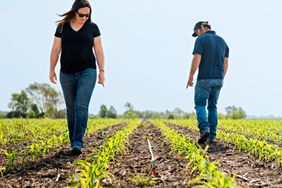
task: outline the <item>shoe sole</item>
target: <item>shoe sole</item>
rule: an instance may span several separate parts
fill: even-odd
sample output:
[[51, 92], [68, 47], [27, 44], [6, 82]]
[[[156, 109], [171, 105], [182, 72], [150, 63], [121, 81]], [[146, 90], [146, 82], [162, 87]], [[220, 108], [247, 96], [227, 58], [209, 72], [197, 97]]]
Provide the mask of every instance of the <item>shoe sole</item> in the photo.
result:
[[200, 138], [198, 141], [199, 144], [202, 144], [206, 142], [208, 137], [210, 133], [209, 132], [205, 132], [204, 134], [203, 132], [203, 136], [202, 134]]
[[81, 150], [77, 148], [73, 148], [75, 149], [72, 149], [71, 153], [74, 155], [78, 155], [82, 154]]

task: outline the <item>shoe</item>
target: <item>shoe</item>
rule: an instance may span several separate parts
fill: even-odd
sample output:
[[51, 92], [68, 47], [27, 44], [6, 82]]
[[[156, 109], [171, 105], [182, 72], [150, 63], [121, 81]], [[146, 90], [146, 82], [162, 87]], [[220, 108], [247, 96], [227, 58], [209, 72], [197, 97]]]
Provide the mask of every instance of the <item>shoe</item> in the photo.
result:
[[210, 132], [209, 134], [209, 132], [205, 132], [203, 133], [202, 133], [198, 141], [199, 144], [202, 144], [206, 142], [208, 137], [209, 137]]
[[79, 146], [75, 146], [73, 147], [71, 152], [73, 156], [77, 156], [81, 154], [82, 154], [81, 148]]

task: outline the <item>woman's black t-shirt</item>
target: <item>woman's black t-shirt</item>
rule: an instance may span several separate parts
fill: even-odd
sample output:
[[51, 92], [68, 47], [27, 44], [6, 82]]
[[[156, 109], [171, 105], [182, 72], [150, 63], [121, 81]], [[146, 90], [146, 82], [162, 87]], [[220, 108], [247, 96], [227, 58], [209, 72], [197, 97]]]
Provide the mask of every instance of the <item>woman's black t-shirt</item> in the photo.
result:
[[66, 22], [63, 27], [62, 32], [60, 26], [57, 27], [55, 34], [55, 36], [62, 39], [62, 48], [60, 61], [61, 63], [61, 71], [64, 73], [72, 74], [83, 71], [88, 68], [96, 69], [96, 59], [93, 50], [93, 42], [94, 38], [100, 36], [100, 32], [98, 27], [95, 23], [91, 22], [85, 22], [81, 29], [77, 31], [73, 30], [69, 22]]

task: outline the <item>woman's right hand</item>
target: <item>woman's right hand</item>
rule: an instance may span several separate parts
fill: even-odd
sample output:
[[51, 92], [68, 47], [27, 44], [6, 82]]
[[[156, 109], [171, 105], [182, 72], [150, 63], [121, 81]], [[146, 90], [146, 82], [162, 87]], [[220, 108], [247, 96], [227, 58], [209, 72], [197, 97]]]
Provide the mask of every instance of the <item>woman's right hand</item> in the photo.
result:
[[50, 67], [49, 78], [51, 82], [52, 83], [56, 84], [57, 82], [57, 77], [55, 72], [55, 68], [60, 54], [61, 52], [61, 38], [55, 37], [54, 38], [53, 46], [52, 48], [50, 56]]
[[56, 74], [54, 70], [50, 70], [49, 74], [49, 78], [51, 82], [52, 83], [56, 84], [57, 82], [57, 78]]
[[101, 71], [99, 71], [98, 80], [98, 84], [100, 84], [104, 87], [105, 80], [105, 76], [104, 71], [99, 70]]

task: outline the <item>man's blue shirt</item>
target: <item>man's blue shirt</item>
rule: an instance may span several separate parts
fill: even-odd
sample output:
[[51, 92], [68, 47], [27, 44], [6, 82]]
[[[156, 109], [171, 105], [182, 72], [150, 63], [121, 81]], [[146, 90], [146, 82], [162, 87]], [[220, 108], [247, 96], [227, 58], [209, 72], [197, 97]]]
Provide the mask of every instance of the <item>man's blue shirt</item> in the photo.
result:
[[198, 54], [202, 55], [201, 56], [201, 62], [199, 68], [198, 76], [197, 80], [210, 79], [223, 79], [224, 77], [224, 59], [225, 57], [229, 57], [229, 48], [224, 40], [224, 39], [219, 36], [213, 31], [207, 31], [207, 32], [197, 38], [195, 42], [195, 46], [193, 51], [193, 55]]

